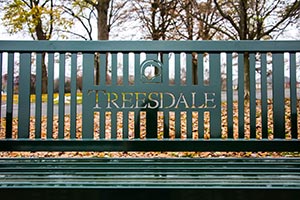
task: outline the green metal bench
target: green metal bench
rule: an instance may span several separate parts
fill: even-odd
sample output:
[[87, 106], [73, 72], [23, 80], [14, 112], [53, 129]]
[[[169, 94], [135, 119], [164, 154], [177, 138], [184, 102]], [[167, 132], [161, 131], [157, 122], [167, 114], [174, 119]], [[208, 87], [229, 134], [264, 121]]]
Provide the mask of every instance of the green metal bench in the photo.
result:
[[[0, 196], [12, 199], [24, 197], [34, 199], [106, 199], [113, 198], [148, 199], [160, 198], [175, 199], [263, 199], [267, 198], [282, 199], [296, 199], [300, 194], [300, 157], [242, 157], [195, 158], [179, 157], [177, 152], [251, 152], [255, 156], [262, 152], [286, 152], [290, 155], [300, 153], [299, 111], [299, 63], [300, 41], [85, 41], [0, 41], [0, 74], [8, 74], [0, 79], [1, 88], [5, 88], [5, 93], [1, 93], [0, 165]], [[123, 152], [123, 156], [131, 152], [169, 152], [169, 158], [145, 157], [135, 158], [131, 157], [121, 158], [107, 156], [77, 158], [47, 157], [39, 157], [37, 152]], [[30, 98], [30, 89], [31, 74], [36, 74], [35, 95]], [[20, 155], [24, 152], [31, 152], [36, 157], [7, 157], [13, 153]], [[66, 77], [70, 77], [71, 93], [67, 95], [64, 90]], [[42, 83], [47, 70], [47, 95], [43, 95]], [[79, 82], [78, 71], [82, 71], [82, 95], [77, 91]], [[59, 94], [54, 94], [54, 78], [58, 78], [59, 86]], [[245, 100], [245, 83], [249, 79], [249, 99]], [[248, 71], [249, 76], [243, 76]]]

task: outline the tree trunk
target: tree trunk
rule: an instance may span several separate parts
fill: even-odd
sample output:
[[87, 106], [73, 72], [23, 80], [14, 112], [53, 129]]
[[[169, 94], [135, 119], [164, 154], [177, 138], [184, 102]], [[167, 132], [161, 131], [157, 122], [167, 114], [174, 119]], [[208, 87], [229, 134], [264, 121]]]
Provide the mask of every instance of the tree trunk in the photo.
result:
[[[240, 15], [239, 13], [240, 21], [240, 29], [239, 27], [240, 32], [239, 34], [240, 40], [249, 40], [249, 31], [247, 21], [248, 23], [248, 16], [247, 12], [248, 8], [247, 2], [243, 1], [245, 0], [241, 0], [239, 1], [239, 5], [240, 11], [239, 9]], [[250, 97], [250, 69], [249, 52], [244, 52], [244, 97], [246, 101], [248, 101]]]
[[[108, 40], [109, 38], [109, 34], [108, 17], [108, 12], [110, 0], [98, 0], [96, 7], [98, 18], [97, 22], [98, 34], [98, 40]], [[97, 52], [95, 55], [95, 63], [94, 61], [95, 69], [95, 84], [97, 84], [97, 86], [100, 82], [100, 70], [99, 66], [100, 62], [100, 56]], [[107, 61], [107, 57], [106, 55], [106, 59]]]
[[46, 54], [44, 53], [42, 53], [42, 94], [47, 94], [48, 78], [47, 67], [45, 63], [45, 58]]
[[250, 67], [249, 52], [245, 52], [244, 55], [244, 96], [245, 100], [249, 100], [250, 96]]
[[192, 66], [193, 80], [193, 84], [196, 85], [198, 84], [198, 61], [199, 59], [197, 57], [197, 53], [192, 53]]
[[[42, 60], [41, 64], [42, 70], [42, 94], [47, 94], [48, 79], [47, 68], [46, 64], [45, 63], [45, 53], [42, 53]], [[46, 34], [44, 33], [41, 20], [39, 20], [39, 22], [35, 28], [38, 41], [39, 40], [47, 40]], [[38, 65], [37, 67], [39, 67]]]
[[108, 12], [110, 0], [98, 0], [97, 8], [98, 20], [98, 40], [107, 40], [109, 39], [109, 35], [108, 18]]

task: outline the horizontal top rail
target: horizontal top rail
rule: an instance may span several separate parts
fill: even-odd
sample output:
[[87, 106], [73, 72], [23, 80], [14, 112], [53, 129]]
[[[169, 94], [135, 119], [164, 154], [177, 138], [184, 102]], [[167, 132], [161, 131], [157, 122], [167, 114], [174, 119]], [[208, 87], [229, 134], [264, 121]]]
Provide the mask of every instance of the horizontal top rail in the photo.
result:
[[192, 52], [196, 51], [209, 52], [260, 52], [295, 52], [300, 51], [300, 41], [4, 41], [0, 41], [0, 51], [3, 52], [54, 52], [116, 52], [170, 52]]

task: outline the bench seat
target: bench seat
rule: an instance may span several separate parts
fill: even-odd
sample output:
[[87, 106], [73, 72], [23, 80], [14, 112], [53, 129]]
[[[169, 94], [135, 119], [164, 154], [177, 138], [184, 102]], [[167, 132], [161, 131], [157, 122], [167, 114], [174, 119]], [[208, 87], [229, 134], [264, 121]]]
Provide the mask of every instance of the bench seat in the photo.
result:
[[249, 158], [245, 159], [239, 158], [212, 158], [208, 159], [172, 158], [106, 158], [102, 159], [92, 158], [47, 158], [0, 158], [0, 187], [3, 188], [100, 188], [161, 188], [194, 188], [201, 189], [213, 187], [215, 189], [233, 188], [238, 189], [246, 188], [259, 189], [269, 188], [280, 189], [300, 189], [300, 158]]

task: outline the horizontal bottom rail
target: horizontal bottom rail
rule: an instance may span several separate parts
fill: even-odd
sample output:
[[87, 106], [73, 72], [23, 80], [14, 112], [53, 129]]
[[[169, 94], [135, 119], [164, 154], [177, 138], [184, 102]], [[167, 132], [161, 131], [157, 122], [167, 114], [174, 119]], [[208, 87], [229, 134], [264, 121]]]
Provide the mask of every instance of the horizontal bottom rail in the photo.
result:
[[235, 140], [230, 139], [224, 140], [217, 139], [203, 140], [188, 140], [190, 139], [182, 140], [178, 139], [170, 140], [159, 140], [155, 139], [139, 140], [88, 140], [84, 139], [72, 140], [44, 140], [40, 139], [36, 140], [22, 139], [8, 139], [4, 140], [0, 140], [0, 151], [240, 151], [252, 151], [256, 152], [260, 151], [289, 152], [300, 152], [300, 140], [296, 139], [290, 140], [283, 139], [267, 140], [247, 140], [243, 139]]

